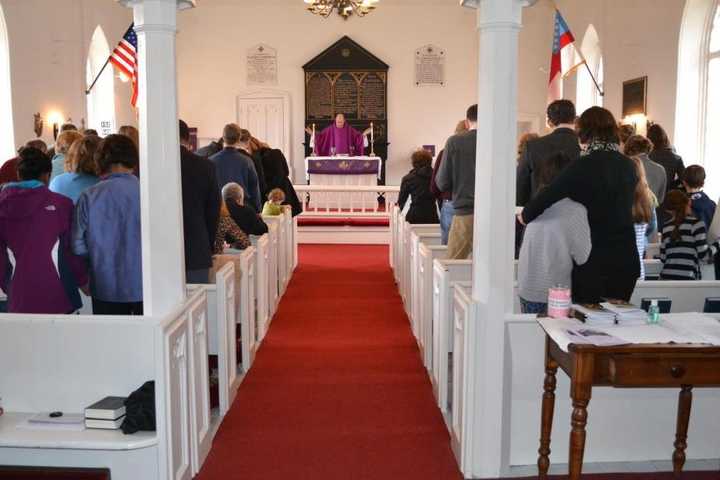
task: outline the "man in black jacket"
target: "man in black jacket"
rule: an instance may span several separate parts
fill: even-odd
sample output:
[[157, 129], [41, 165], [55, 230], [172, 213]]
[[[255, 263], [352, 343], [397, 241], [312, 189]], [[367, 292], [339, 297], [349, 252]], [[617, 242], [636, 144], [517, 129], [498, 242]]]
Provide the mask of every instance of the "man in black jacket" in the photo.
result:
[[186, 279], [187, 283], [209, 283], [209, 270], [212, 266], [212, 249], [218, 225], [221, 198], [214, 164], [209, 160], [194, 154], [189, 149], [190, 135], [188, 125], [180, 119], [179, 124], [179, 132], [181, 147], [181, 168]]
[[548, 126], [554, 130], [550, 134], [528, 142], [524, 153], [517, 168], [517, 183], [516, 202], [518, 206], [525, 206], [535, 195], [537, 191], [533, 173], [537, 164], [541, 160], [557, 153], [562, 152], [572, 160], [577, 159], [581, 153], [577, 135], [574, 130], [574, 124], [576, 113], [574, 104], [568, 100], [558, 100], [551, 103], [547, 108], [547, 118]]

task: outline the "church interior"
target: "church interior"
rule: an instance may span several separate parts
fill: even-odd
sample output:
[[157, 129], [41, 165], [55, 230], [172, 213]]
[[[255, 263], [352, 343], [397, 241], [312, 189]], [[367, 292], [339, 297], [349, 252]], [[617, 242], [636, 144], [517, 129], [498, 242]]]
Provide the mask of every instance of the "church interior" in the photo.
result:
[[720, 195], [720, 0], [0, 0], [0, 480], [401, 479], [589, 478], [599, 480], [720, 479], [720, 211], [714, 212]]

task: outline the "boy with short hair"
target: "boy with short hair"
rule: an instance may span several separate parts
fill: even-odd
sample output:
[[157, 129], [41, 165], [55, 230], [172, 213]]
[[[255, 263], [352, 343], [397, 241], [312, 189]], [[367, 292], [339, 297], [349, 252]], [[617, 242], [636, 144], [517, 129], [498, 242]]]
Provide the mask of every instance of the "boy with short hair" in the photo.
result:
[[691, 165], [685, 169], [683, 174], [682, 183], [686, 192], [690, 198], [692, 211], [697, 217], [705, 223], [706, 230], [711, 225], [716, 209], [716, 203], [707, 196], [702, 190], [704, 186], [706, 175], [704, 168], [699, 165]]

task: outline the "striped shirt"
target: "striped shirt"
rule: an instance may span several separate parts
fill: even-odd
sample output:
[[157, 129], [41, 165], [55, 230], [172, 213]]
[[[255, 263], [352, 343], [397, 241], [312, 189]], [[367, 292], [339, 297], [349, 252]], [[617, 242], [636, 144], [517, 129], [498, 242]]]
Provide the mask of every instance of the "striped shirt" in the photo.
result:
[[693, 216], [687, 216], [679, 226], [680, 236], [678, 240], [673, 240], [672, 235], [676, 227], [671, 220], [664, 224], [662, 230], [662, 239], [660, 249], [660, 258], [663, 263], [663, 268], [661, 272], [661, 280], [701, 280], [700, 261], [713, 256], [717, 253], [717, 242], [712, 245], [708, 245], [706, 227], [703, 221]]
[[639, 256], [640, 264], [640, 275], [639, 280], [644, 280], [645, 276], [645, 271], [644, 260], [647, 242], [647, 238], [646, 236], [648, 229], [648, 223], [636, 223], [634, 225], [636, 245]]

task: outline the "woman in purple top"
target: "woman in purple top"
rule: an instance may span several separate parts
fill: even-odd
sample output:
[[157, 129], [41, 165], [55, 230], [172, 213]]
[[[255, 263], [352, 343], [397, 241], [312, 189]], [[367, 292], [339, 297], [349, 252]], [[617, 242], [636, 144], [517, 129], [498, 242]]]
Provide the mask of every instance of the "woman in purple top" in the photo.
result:
[[0, 287], [8, 296], [8, 313], [67, 314], [80, 308], [78, 286], [87, 286], [87, 273], [83, 260], [70, 253], [70, 238], [73, 210], [72, 200], [52, 192], [47, 187], [52, 169], [51, 160], [37, 148], [24, 148], [20, 154], [18, 165], [18, 175], [20, 182], [7, 183], [0, 194]]

